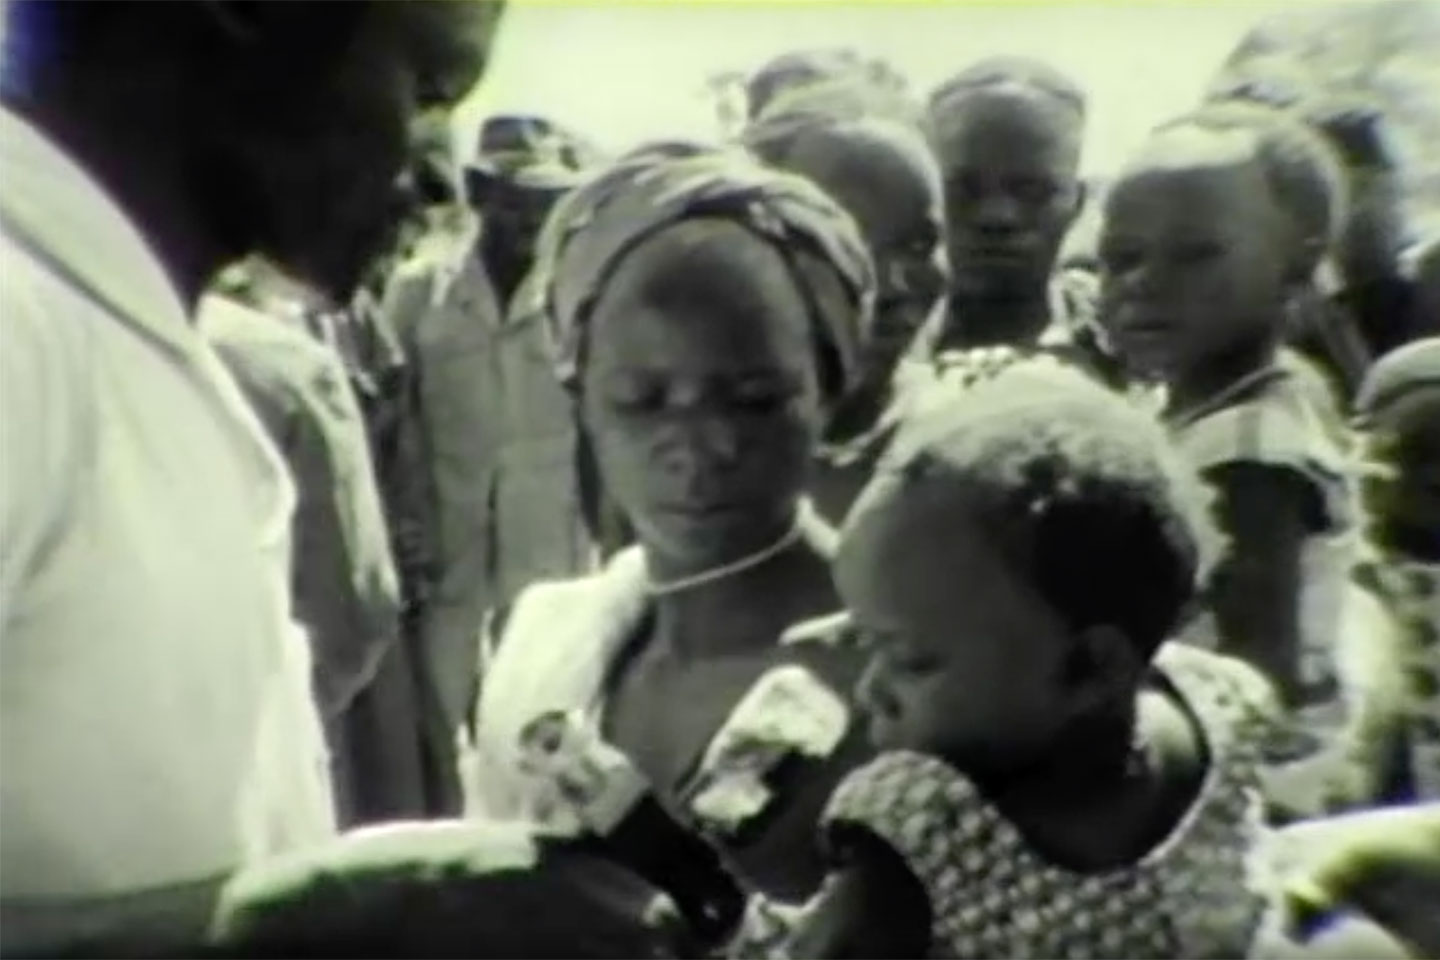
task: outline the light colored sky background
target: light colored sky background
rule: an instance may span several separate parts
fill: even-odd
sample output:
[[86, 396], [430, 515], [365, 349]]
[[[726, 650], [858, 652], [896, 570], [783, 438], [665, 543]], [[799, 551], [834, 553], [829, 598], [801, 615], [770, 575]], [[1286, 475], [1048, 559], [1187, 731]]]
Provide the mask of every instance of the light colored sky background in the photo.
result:
[[1085, 162], [1088, 172], [1111, 171], [1155, 124], [1191, 105], [1216, 67], [1249, 28], [1270, 13], [1302, 3], [1313, 7], [1328, 0], [1147, 0], [1043, 2], [901, 2], [877, 0], [777, 0], [773, 2], [696, 3], [673, 0], [614, 2], [512, 0], [487, 80], [460, 112], [461, 152], [468, 153], [477, 121], [487, 113], [509, 110], [536, 111], [572, 125], [609, 149], [621, 149], [655, 136], [714, 135], [714, 113], [703, 93], [706, 76], [724, 69], [752, 70], [771, 56], [798, 47], [849, 45], [886, 57], [923, 89], [981, 56], [1003, 53], [1036, 55], [1071, 73], [1089, 92], [1092, 107]]

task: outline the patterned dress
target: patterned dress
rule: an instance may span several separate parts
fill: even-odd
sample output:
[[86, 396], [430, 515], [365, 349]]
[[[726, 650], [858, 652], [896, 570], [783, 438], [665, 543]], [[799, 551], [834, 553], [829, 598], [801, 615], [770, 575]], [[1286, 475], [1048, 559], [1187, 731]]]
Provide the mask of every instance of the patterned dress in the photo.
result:
[[1266, 689], [1248, 670], [1224, 658], [1171, 645], [1156, 659], [1159, 670], [1200, 719], [1210, 752], [1210, 766], [1198, 799], [1169, 837], [1138, 862], [1120, 869], [1078, 874], [1045, 860], [967, 778], [939, 758], [906, 751], [888, 752], [851, 774], [833, 796], [825, 818], [827, 832], [860, 827], [884, 840], [901, 856], [928, 893], [931, 909], [930, 954], [937, 957], [1235, 957], [1247, 951], [1266, 905], [1251, 879], [1251, 857], [1263, 835], [1253, 745], [1264, 722]]

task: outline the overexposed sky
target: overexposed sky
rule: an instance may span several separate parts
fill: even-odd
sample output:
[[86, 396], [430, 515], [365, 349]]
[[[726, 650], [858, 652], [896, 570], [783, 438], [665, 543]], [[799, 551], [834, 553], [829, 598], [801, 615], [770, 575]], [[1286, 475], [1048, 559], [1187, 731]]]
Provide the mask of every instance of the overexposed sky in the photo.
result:
[[679, 135], [710, 136], [715, 132], [714, 113], [703, 93], [706, 76], [725, 69], [751, 70], [773, 55], [800, 47], [848, 45], [885, 57], [923, 89], [979, 57], [1002, 53], [1040, 56], [1070, 73], [1090, 93], [1091, 111], [1085, 165], [1090, 172], [1110, 171], [1135, 147], [1150, 127], [1193, 104], [1204, 84], [1245, 32], [1268, 14], [1301, 3], [1313, 7], [1327, 0], [1071, 0], [979, 3], [972, 0], [787, 0], [717, 3], [680, 0], [543, 0], [511, 0], [488, 78], [460, 113], [462, 154], [470, 151], [475, 124], [487, 113], [511, 110], [536, 111], [575, 126], [609, 149], [622, 149], [648, 138]]

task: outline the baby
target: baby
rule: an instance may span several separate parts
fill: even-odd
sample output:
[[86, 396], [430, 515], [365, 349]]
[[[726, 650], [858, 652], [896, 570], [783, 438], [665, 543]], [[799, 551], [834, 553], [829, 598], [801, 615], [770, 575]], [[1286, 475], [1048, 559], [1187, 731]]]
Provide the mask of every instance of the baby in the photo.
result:
[[1051, 361], [1029, 359], [953, 391], [907, 422], [847, 520], [837, 560], [837, 583], [872, 658], [859, 690], [879, 755], [839, 785], [823, 819], [834, 868], [785, 949], [795, 956], [1239, 956], [1248, 947], [1264, 903], [1247, 885], [1247, 859], [1261, 829], [1254, 751], [1273, 696], [1262, 677], [1237, 661], [1167, 642], [1194, 598], [1203, 537], [1204, 497], [1152, 418], [1074, 370]]

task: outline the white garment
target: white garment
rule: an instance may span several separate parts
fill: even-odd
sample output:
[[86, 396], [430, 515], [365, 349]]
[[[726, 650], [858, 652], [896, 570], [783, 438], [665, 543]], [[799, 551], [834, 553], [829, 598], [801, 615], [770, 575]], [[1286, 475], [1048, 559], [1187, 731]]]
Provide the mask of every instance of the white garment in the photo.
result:
[[477, 715], [477, 740], [463, 772], [467, 816], [480, 819], [528, 821], [562, 834], [576, 831], [581, 827], [566, 808], [548, 809], [520, 765], [520, 732], [535, 717], [550, 711], [585, 711], [597, 735], [605, 674], [645, 614], [650, 602], [643, 555], [637, 546], [619, 552], [600, 573], [575, 579], [537, 584], [519, 594], [506, 625], [504, 642], [493, 653], [488, 646], [481, 653], [483, 677]]
[[[573, 810], [545, 784], [522, 772], [521, 731], [538, 716], [555, 711], [579, 716], [586, 732], [602, 740], [600, 731], [610, 670], [653, 606], [645, 559], [640, 546], [620, 550], [597, 574], [534, 584], [518, 595], [506, 624], [503, 642], [496, 645], [491, 637], [483, 637], [478, 658], [481, 686], [476, 715], [477, 741], [461, 746], [461, 776], [467, 817], [484, 820], [524, 821], [552, 834], [572, 834], [582, 828]], [[833, 547], [834, 532], [803, 498], [796, 517], [802, 538], [814, 549], [826, 555]], [[776, 640], [782, 645], [823, 634], [834, 615], [794, 624]], [[725, 740], [727, 725], [722, 725], [706, 756]], [[747, 702], [743, 697], [731, 719], [744, 719]], [[755, 686], [764, 689], [764, 676]]]
[[68, 901], [200, 881], [335, 832], [324, 744], [311, 695], [308, 647], [289, 617], [289, 529], [295, 494], [283, 466], [229, 375], [189, 322], [177, 294], [144, 239], [95, 182], [36, 129], [0, 111], [0, 547], [0, 798], [0, 897]]

